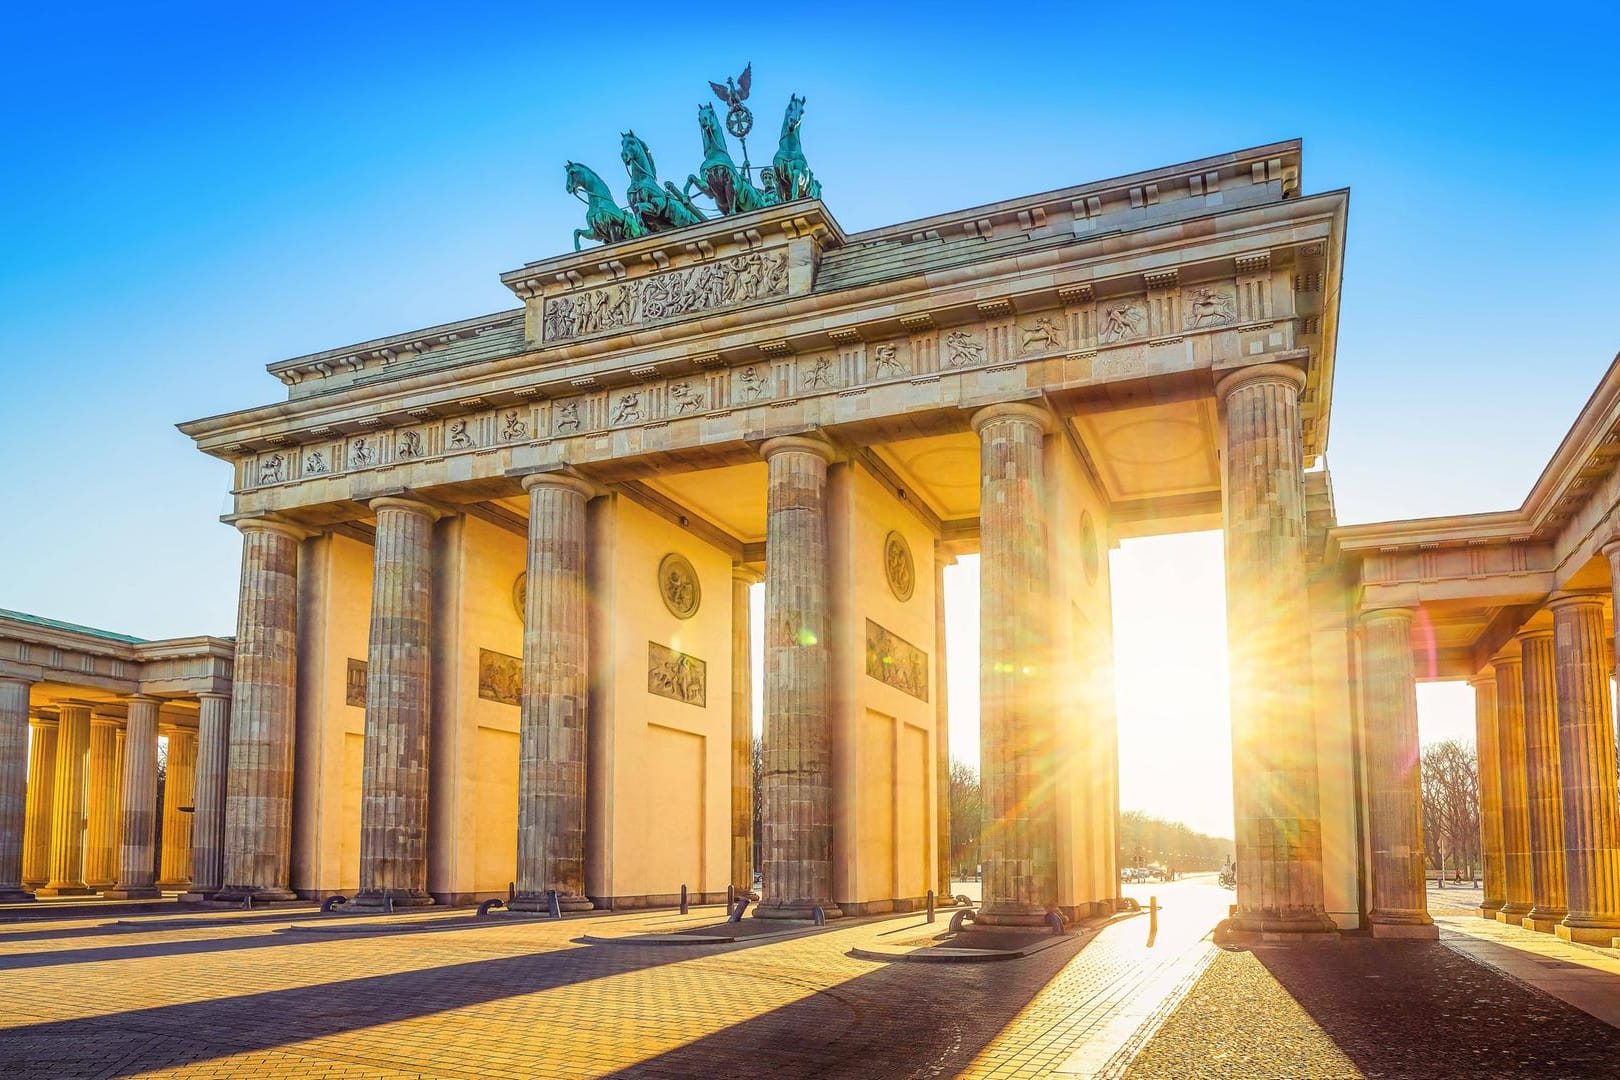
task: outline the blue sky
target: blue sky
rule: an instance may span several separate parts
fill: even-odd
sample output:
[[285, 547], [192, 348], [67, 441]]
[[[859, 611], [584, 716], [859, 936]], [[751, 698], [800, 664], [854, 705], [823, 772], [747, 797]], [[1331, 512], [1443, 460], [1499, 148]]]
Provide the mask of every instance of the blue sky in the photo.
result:
[[1620, 344], [1614, 253], [1620, 249], [1620, 131], [1613, 86], [1620, 21], [1601, 6], [1323, 9], [1161, 4], [1150, 7], [931, 4], [861, 8], [665, 5], [597, 5], [554, 14], [555, 5], [238, 6], [165, 4], [8, 12], [0, 110], [7, 151], [0, 175], [0, 493], [10, 516], [0, 535], [0, 605], [150, 636], [233, 630], [237, 537], [214, 520], [227, 509], [227, 467], [196, 454], [172, 423], [276, 399], [282, 389], [262, 365], [297, 353], [514, 306], [497, 273], [567, 248], [579, 206], [561, 191], [564, 159], [615, 171], [618, 132], [633, 126], [677, 181], [700, 159], [695, 113], [707, 86], [752, 60], [765, 150], [789, 91], [808, 95], [804, 145], [834, 214], [852, 230], [1295, 136], [1305, 139], [1304, 190], [1353, 189], [1330, 460], [1344, 522], [1516, 506]]

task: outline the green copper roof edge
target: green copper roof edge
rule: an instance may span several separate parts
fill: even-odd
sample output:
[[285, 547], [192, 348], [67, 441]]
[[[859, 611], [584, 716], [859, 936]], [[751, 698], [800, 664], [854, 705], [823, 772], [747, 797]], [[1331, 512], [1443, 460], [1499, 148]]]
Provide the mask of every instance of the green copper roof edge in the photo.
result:
[[83, 634], [128, 644], [146, 644], [150, 640], [127, 635], [7, 609], [0, 608], [0, 618], [36, 625], [51, 629]]

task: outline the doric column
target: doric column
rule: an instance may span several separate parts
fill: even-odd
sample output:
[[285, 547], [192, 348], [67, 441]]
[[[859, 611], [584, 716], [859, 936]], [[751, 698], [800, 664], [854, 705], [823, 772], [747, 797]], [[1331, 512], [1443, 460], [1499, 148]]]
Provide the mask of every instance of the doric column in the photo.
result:
[[587, 503], [594, 493], [589, 482], [563, 473], [527, 475], [522, 482], [530, 497], [520, 725], [517, 891], [513, 909], [546, 910], [548, 891], [556, 891], [562, 911], [587, 911], [594, 905], [584, 894], [588, 717], [588, 572]]
[[1305, 374], [1292, 366], [1264, 364], [1230, 373], [1215, 388], [1224, 413], [1224, 521], [1237, 869], [1236, 931], [1287, 932], [1335, 930], [1325, 912], [1316, 743], [1311, 695], [1302, 434], [1299, 401]]
[[192, 891], [200, 895], [216, 891], [222, 886], [224, 825], [229, 754], [229, 694], [199, 693], [199, 725], [192, 836]]
[[830, 917], [842, 914], [832, 900], [831, 687], [829, 648], [829, 553], [826, 526], [826, 468], [836, 455], [831, 445], [817, 438], [792, 436], [768, 440], [761, 449], [768, 464], [765, 623], [764, 811], [762, 822], [763, 897], [754, 914], [769, 918], [810, 918], [818, 905]]
[[[1557, 690], [1558, 744], [1560, 761], [1568, 915], [1554, 928], [1559, 938], [1608, 947], [1620, 933], [1620, 792], [1617, 788], [1616, 758], [1610, 685], [1610, 643], [1605, 636], [1603, 598], [1593, 594], [1559, 596], [1552, 599]], [[1620, 548], [1609, 548], [1611, 561], [1620, 556]]]
[[84, 877], [87, 886], [96, 889], [112, 887], [117, 869], [117, 797], [120, 778], [115, 774], [118, 726], [116, 717], [92, 713], [88, 762], [87, 802]]
[[1054, 426], [1050, 413], [1029, 404], [990, 405], [971, 418], [981, 446], [981, 591], [980, 690], [983, 904], [974, 921], [994, 925], [1038, 925], [1057, 904], [1054, 730], [1049, 688], [1048, 565], [1044, 439]]
[[942, 902], [949, 902], [953, 897], [951, 886], [951, 763], [948, 726], [947, 663], [944, 574], [947, 566], [956, 561], [936, 540], [935, 549], [936, 660], [934, 680], [935, 696], [937, 838], [936, 851], [936, 891]]
[[126, 699], [127, 706], [122, 783], [122, 830], [116, 888], [105, 891], [107, 897], [129, 899], [158, 897], [160, 893], [156, 887], [155, 842], [157, 823], [157, 775], [159, 698], [137, 694]]
[[32, 897], [23, 889], [23, 857], [27, 816], [27, 794], [29, 755], [29, 703], [31, 684], [23, 680], [0, 677], [0, 902], [25, 901]]
[[22, 876], [24, 888], [33, 890], [48, 882], [55, 765], [58, 725], [56, 717], [44, 714], [36, 714], [30, 717], [32, 736], [30, 748]]
[[1410, 635], [1414, 611], [1404, 608], [1369, 611], [1361, 615], [1365, 668], [1365, 771], [1367, 779], [1373, 886], [1370, 919], [1373, 937], [1439, 937], [1427, 911], [1415, 684]]
[[1497, 737], [1503, 838], [1503, 904], [1496, 914], [1497, 921], [1517, 926], [1531, 908], [1532, 893], [1522, 656], [1502, 655], [1492, 661], [1496, 676]]
[[427, 891], [428, 753], [429, 749], [433, 524], [439, 512], [422, 502], [401, 498], [381, 498], [370, 502], [377, 518], [369, 646], [361, 809], [359, 889], [353, 901], [361, 906], [382, 906], [390, 897], [395, 905], [422, 906], [434, 902]]
[[1564, 859], [1563, 811], [1558, 740], [1558, 718], [1553, 631], [1540, 629], [1520, 633], [1523, 679], [1526, 780], [1529, 827], [1532, 908], [1521, 921], [1524, 927], [1549, 932], [1568, 914]]
[[162, 839], [158, 888], [185, 890], [190, 885], [192, 813], [182, 808], [193, 808], [195, 790], [196, 734], [188, 729], [173, 729], [169, 732], [161, 823]]
[[63, 701], [59, 708], [60, 715], [55, 774], [53, 788], [52, 833], [48, 883], [36, 891], [37, 896], [69, 896], [90, 894], [83, 878], [83, 851], [85, 816], [85, 781], [90, 738], [90, 705]]
[[743, 891], [751, 889], [753, 869], [753, 745], [750, 587], [761, 580], [761, 575], [745, 566], [736, 563], [733, 567], [731, 605], [732, 656], [731, 741], [731, 883]]
[[1484, 897], [1479, 910], [1481, 917], [1492, 919], [1505, 902], [1504, 834], [1503, 827], [1500, 754], [1498, 749], [1497, 684], [1494, 667], [1487, 667], [1470, 681], [1475, 697], [1477, 764], [1479, 783], [1479, 815], [1481, 824]]
[[233, 680], [226, 815], [224, 884], [219, 899], [295, 900], [289, 887], [296, 688], [298, 558], [302, 529], [262, 518], [237, 523], [244, 537]]

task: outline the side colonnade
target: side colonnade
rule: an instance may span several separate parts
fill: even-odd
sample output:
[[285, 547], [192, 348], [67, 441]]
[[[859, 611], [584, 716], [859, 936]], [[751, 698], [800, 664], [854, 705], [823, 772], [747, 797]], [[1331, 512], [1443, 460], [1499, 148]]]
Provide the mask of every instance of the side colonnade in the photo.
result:
[[[36, 707], [30, 704], [36, 680], [3, 675], [0, 679], [0, 901], [101, 896], [110, 899], [148, 899], [169, 891], [205, 892], [217, 874], [226, 772], [222, 752], [228, 742], [229, 696], [214, 692], [198, 694], [203, 721], [201, 733], [169, 719], [160, 730], [161, 697], [140, 693], [93, 699], [59, 699]], [[159, 805], [158, 764], [160, 734], [168, 738], [166, 793]], [[208, 754], [198, 768], [198, 751]]]
[[[1588, 590], [1553, 593], [1536, 616], [1474, 678], [1484, 885], [1480, 916], [1608, 948], [1620, 937], [1620, 808], [1610, 683], [1614, 652], [1604, 630], [1605, 594]], [[1371, 919], [1375, 936], [1434, 936], [1425, 907], [1424, 853], [1411, 627], [1418, 609], [1394, 607], [1364, 611], [1361, 620], [1372, 890]], [[1620, 591], [1620, 542], [1605, 549]]]

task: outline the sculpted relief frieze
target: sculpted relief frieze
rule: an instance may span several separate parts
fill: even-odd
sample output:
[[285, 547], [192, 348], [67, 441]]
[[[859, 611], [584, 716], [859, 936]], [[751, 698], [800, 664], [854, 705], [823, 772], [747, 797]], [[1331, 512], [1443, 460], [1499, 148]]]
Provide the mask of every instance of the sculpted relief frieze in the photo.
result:
[[603, 287], [584, 289], [545, 300], [542, 319], [544, 342], [557, 342], [605, 331], [619, 330], [786, 294], [788, 287], [788, 258], [786, 250], [757, 252], [711, 261]]
[[[588, 437], [628, 429], [686, 421], [707, 422], [753, 406], [789, 407], [801, 397], [856, 394], [890, 385], [936, 381], [943, 375], [1012, 371], [1012, 365], [1058, 356], [1079, 359], [1082, 378], [1106, 380], [1141, 377], [1150, 370], [1145, 351], [1196, 333], [1267, 328], [1267, 335], [1238, 343], [1244, 355], [1288, 346], [1286, 327], [1273, 328], [1273, 316], [1260, 288], [1229, 280], [1181, 285], [1175, 291], [1095, 298], [1089, 286], [1060, 292], [1062, 307], [1025, 312], [1004, 301], [980, 304], [981, 320], [939, 329], [928, 314], [902, 317], [905, 336], [868, 335], [864, 326], [827, 329], [820, 347], [779, 339], [755, 345], [756, 354], [725, 363], [719, 353], [690, 357], [688, 364], [674, 365], [667, 359], [625, 361], [638, 381], [604, 386], [591, 379], [576, 379], [566, 396], [493, 406], [477, 398], [462, 402], [476, 410], [434, 418], [416, 413], [417, 420], [392, 429], [374, 418], [356, 417], [342, 433], [325, 428], [322, 440], [292, 446], [286, 441], [243, 457], [239, 475], [244, 488], [314, 483], [347, 473], [409, 466], [459, 454], [486, 454], [537, 442]], [[691, 304], [734, 303], [785, 289], [786, 253], [762, 252], [711, 262], [547, 300], [547, 334], [577, 334], [597, 323], [552, 319], [552, 303], [622, 290], [637, 291], [627, 310], [642, 321], [687, 308], [688, 299], [670, 299], [671, 290], [709, 290]]]

